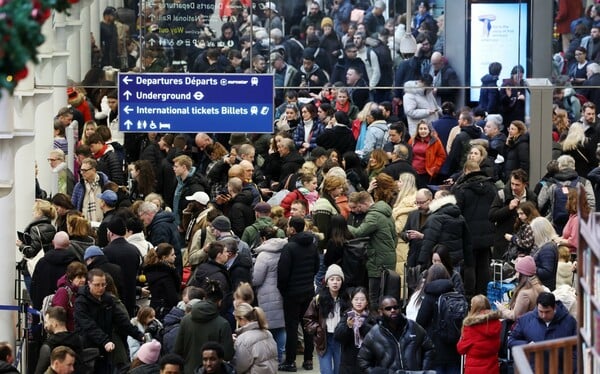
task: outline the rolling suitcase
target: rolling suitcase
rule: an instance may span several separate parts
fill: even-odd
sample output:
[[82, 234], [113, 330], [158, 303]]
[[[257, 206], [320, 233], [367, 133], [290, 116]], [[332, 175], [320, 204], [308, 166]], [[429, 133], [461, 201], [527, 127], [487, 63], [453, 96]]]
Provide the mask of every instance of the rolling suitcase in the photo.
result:
[[506, 282], [503, 278], [503, 262], [499, 260], [492, 260], [491, 265], [493, 276], [493, 280], [488, 283], [487, 290], [487, 297], [491, 305], [493, 310], [496, 310], [495, 302], [498, 301], [502, 303], [508, 303], [512, 295], [512, 291], [515, 289], [515, 284], [511, 282]]

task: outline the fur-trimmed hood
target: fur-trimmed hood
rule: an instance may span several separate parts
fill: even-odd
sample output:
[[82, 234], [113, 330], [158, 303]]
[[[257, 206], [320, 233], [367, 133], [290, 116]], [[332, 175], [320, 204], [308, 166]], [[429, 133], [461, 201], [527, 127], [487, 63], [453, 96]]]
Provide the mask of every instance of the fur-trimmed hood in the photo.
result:
[[438, 210], [445, 205], [449, 204], [456, 205], [457, 201], [454, 195], [448, 195], [441, 198], [432, 200], [432, 201], [429, 205], [429, 212], [432, 213]]
[[475, 315], [469, 315], [464, 319], [463, 324], [465, 326], [471, 326], [480, 324], [485, 323], [489, 321], [495, 320], [499, 320], [501, 318], [501, 314], [499, 311], [485, 310]]

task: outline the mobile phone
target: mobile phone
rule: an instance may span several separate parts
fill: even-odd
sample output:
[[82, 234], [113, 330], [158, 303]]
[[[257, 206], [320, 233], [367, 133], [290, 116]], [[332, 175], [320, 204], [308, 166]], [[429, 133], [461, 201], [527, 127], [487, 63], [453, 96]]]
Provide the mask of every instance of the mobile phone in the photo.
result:
[[22, 231], [17, 231], [18, 239], [23, 243], [27, 245], [31, 244], [31, 237], [28, 233], [20, 232]]

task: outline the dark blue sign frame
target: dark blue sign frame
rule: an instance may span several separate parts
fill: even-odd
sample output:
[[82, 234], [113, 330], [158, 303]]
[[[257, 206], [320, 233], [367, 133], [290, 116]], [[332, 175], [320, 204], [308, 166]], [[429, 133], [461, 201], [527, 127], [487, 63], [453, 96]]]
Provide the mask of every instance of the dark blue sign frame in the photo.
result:
[[273, 75], [261, 74], [196, 74], [148, 73], [140, 74], [120, 73], [118, 79], [119, 95], [119, 129], [124, 132], [151, 132], [184, 133], [194, 132], [227, 133], [235, 132], [248, 133], [273, 133], [273, 116], [274, 82]]

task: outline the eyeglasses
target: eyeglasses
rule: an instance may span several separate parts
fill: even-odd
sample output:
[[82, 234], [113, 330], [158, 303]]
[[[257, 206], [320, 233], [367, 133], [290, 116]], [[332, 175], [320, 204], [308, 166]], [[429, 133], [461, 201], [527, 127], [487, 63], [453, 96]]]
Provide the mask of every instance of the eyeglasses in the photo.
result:
[[87, 172], [93, 169], [94, 168], [83, 169], [85, 168], [80, 168], [80, 171], [83, 173]]
[[386, 311], [398, 310], [400, 309], [398, 305], [390, 305], [392, 306], [387, 306], [383, 308]]
[[416, 206], [417, 205], [421, 205], [425, 204], [431, 200], [428, 199], [424, 201], [415, 201]]

